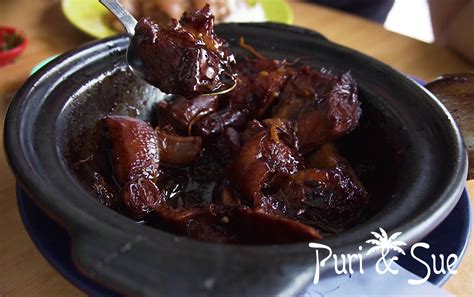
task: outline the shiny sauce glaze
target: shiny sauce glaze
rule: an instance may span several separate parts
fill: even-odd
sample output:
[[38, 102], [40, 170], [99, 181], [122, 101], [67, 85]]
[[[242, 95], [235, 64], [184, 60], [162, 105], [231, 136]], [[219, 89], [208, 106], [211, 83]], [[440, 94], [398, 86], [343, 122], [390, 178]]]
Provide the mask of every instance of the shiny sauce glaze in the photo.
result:
[[232, 85], [231, 67], [235, 62], [234, 56], [228, 51], [226, 42], [215, 35], [214, 28], [214, 18], [210, 11], [209, 4], [202, 9], [190, 13], [185, 12], [179, 21], [173, 19], [168, 26], [161, 26], [149, 18], [140, 18], [131, 42], [133, 47], [142, 63], [145, 80], [166, 93], [181, 95], [187, 97], [194, 97], [200, 94], [211, 93], [220, 90], [228, 85]]
[[[199, 51], [210, 49], [221, 62], [231, 56], [225, 48], [225, 54], [219, 54], [225, 42], [214, 35], [209, 17], [209, 11], [205, 9], [184, 15], [182, 19], [161, 32], [146, 20], [139, 23], [137, 33], [148, 30], [149, 38], [156, 34], [179, 47], [169, 51], [179, 52], [183, 44], [194, 51], [194, 62], [184, 61], [192, 73], [179, 77], [150, 74], [159, 89], [173, 91], [177, 94], [157, 103], [154, 109], [156, 121], [148, 122], [125, 116], [107, 116], [99, 121], [102, 153], [107, 155], [108, 169], [92, 172], [92, 190], [102, 203], [140, 222], [177, 234], [204, 241], [226, 243], [263, 244], [287, 243], [316, 240], [350, 228], [359, 223], [368, 206], [368, 193], [349, 162], [340, 152], [339, 144], [358, 124], [362, 112], [356, 83], [349, 73], [334, 73], [326, 69], [313, 69], [308, 66], [259, 56], [232, 62], [232, 69], [237, 79], [237, 87], [230, 92], [220, 95], [205, 95], [216, 81], [207, 80], [204, 87], [199, 76], [206, 70], [200, 69]], [[144, 57], [160, 59], [152, 45], [145, 45], [143, 51]], [[193, 33], [183, 33], [182, 27], [193, 28]], [[206, 67], [218, 67], [210, 58]], [[196, 35], [203, 40], [195, 41]], [[217, 45], [211, 40], [220, 40]]]

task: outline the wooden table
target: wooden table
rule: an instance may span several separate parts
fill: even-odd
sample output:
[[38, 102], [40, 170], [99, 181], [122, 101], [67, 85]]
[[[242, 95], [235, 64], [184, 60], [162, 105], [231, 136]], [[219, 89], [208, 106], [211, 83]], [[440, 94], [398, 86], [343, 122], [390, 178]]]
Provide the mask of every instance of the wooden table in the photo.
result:
[[[467, 71], [473, 67], [447, 50], [438, 46], [423, 43], [385, 30], [381, 26], [359, 18], [317, 6], [297, 2], [292, 4], [295, 17], [295, 24], [319, 31], [332, 40], [365, 53], [382, 61], [405, 73], [427, 81], [445, 73]], [[81, 292], [61, 276], [47, 263], [36, 249], [24, 229], [17, 210], [15, 195], [15, 180], [8, 167], [1, 145], [0, 160], [0, 208], [2, 215], [2, 221], [0, 225], [0, 296], [84, 296]], [[49, 0], [25, 0], [5, 1], [1, 0], [0, 5], [0, 24], [12, 25], [23, 30], [30, 37], [30, 45], [24, 54], [13, 64], [0, 68], [0, 117], [3, 118], [10, 100], [15, 91], [27, 77], [32, 67], [43, 59], [76, 47], [92, 39], [79, 31], [67, 22], [61, 12], [59, 1]], [[446, 285], [447, 290], [458, 295], [470, 295], [474, 290], [474, 270], [474, 254], [471, 246], [460, 266], [458, 274], [453, 276]], [[474, 198], [474, 183], [468, 182], [468, 188]], [[3, 121], [0, 125], [3, 143]]]

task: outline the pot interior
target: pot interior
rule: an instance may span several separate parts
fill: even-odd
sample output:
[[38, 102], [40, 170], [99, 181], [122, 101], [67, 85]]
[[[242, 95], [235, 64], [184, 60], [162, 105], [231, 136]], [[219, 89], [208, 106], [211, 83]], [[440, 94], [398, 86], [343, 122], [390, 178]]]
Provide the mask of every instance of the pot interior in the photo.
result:
[[[106, 176], [112, 175], [103, 133], [99, 121], [107, 115], [122, 115], [140, 118], [149, 122], [155, 122], [153, 109], [154, 105], [166, 95], [133, 75], [124, 62], [125, 49], [121, 48], [115, 56], [108, 56], [103, 62], [88, 65], [78, 72], [67, 98], [67, 103], [62, 111], [58, 124], [58, 144], [59, 152], [67, 164], [67, 168], [91, 194], [87, 199], [95, 198], [93, 193], [94, 171]], [[362, 115], [359, 126], [347, 136], [343, 137], [339, 144], [342, 153], [349, 161], [369, 193], [369, 206], [360, 224], [370, 219], [392, 203], [396, 203], [397, 192], [407, 187], [402, 178], [413, 166], [413, 161], [410, 157], [410, 147], [416, 144], [406, 131], [406, 124], [386, 102], [383, 94], [379, 94], [372, 88], [371, 77], [366, 77], [367, 72], [362, 69], [353, 72], [359, 87], [359, 98], [362, 103]], [[330, 47], [312, 56], [313, 52], [303, 47], [298, 49], [286, 47], [277, 48], [267, 45], [273, 41], [262, 42], [246, 37], [247, 42], [254, 46], [262, 55], [295, 62], [303, 57], [301, 63], [307, 64], [316, 69], [327, 68], [336, 73], [351, 70], [350, 64], [341, 65], [333, 62], [338, 56], [333, 57], [330, 51], [331, 44], [320, 40]], [[238, 46], [237, 38], [230, 37], [231, 51], [236, 53], [237, 61], [252, 55]]]
[[[316, 33], [299, 28], [270, 24], [226, 24], [218, 27], [219, 34], [227, 39], [238, 60], [250, 53], [238, 46], [241, 35], [262, 54], [268, 57], [293, 61], [298, 59], [316, 69], [324, 67], [338, 73], [350, 70], [358, 85], [363, 112], [359, 127], [341, 141], [342, 152], [355, 169], [370, 194], [370, 205], [363, 222], [349, 230], [322, 240], [336, 248], [355, 247], [374, 231], [381, 227], [388, 231], [404, 232], [403, 240], [412, 241], [420, 238], [434, 228], [451, 210], [459, 198], [463, 188], [466, 172], [466, 157], [461, 138], [452, 118], [443, 106], [424, 89], [391, 68], [371, 58], [328, 41]], [[128, 41], [125, 35], [100, 42], [63, 57], [56, 63], [31, 78], [31, 84], [24, 87], [25, 100], [35, 100], [34, 104], [26, 104], [21, 116], [13, 117], [21, 119], [19, 123], [20, 144], [13, 138], [9, 141], [24, 150], [13, 163], [26, 187], [40, 192], [51, 206], [59, 203], [56, 199], [66, 199], [60, 194], [51, 195], [52, 188], [57, 192], [75, 188], [77, 198], [67, 197], [76, 211], [93, 207], [98, 212], [91, 190], [89, 177], [93, 171], [107, 171], [107, 153], [100, 154], [104, 147], [97, 125], [102, 117], [109, 114], [126, 115], [152, 121], [152, 107], [161, 97], [159, 91], [135, 77], [124, 64], [124, 56]], [[37, 171], [36, 177], [22, 178], [30, 173], [22, 168], [25, 159], [31, 159]], [[78, 180], [82, 186], [81, 191], [76, 187]], [[107, 212], [104, 205], [99, 212]], [[55, 172], [54, 179], [50, 176], [50, 172]]]

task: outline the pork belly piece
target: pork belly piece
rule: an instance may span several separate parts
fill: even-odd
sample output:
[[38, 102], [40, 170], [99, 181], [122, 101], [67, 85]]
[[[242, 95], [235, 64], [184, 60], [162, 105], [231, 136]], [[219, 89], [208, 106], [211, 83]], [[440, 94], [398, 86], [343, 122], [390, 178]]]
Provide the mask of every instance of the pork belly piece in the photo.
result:
[[174, 209], [165, 205], [161, 205], [156, 208], [157, 219], [151, 224], [155, 224], [166, 230], [179, 235], [183, 235], [194, 239], [212, 242], [229, 243], [234, 243], [238, 242], [238, 238], [226, 224], [227, 216], [226, 217], [227, 210], [221, 206], [213, 204], [203, 204], [197, 206], [186, 208], [180, 208]]
[[351, 225], [359, 219], [368, 202], [368, 197], [367, 192], [355, 182], [347, 172], [344, 167], [339, 166], [331, 169], [306, 169], [288, 177], [286, 181], [280, 183], [280, 189], [276, 195], [278, 201], [283, 201], [286, 208], [286, 216], [297, 220], [306, 224], [331, 232], [338, 231]]
[[249, 110], [245, 108], [241, 109], [238, 109], [230, 107], [226, 107], [213, 113], [207, 115], [196, 121], [193, 127], [192, 134], [202, 136], [208, 138], [214, 138], [219, 136], [225, 129], [229, 128], [233, 128], [239, 130], [244, 129], [249, 119]]
[[248, 59], [238, 63], [234, 68], [237, 74], [237, 84], [234, 90], [219, 97], [221, 109], [202, 117], [195, 125], [193, 132], [198, 135], [207, 137], [218, 135], [228, 127], [241, 131], [245, 128], [248, 121], [254, 119], [264, 119], [271, 107], [278, 97], [282, 88], [293, 70], [285, 61], [281, 61], [264, 58]]
[[235, 227], [236, 232], [244, 243], [261, 244], [274, 244], [310, 241], [323, 238], [319, 231], [310, 226], [304, 224], [300, 222], [280, 216], [271, 214], [267, 214], [260, 211], [255, 211], [248, 208], [236, 208], [237, 215], [236, 218], [237, 222]]
[[278, 97], [284, 85], [294, 70], [286, 61], [282, 61], [266, 58], [257, 58], [253, 59], [247, 59], [238, 63], [234, 68], [238, 76], [238, 82], [236, 88], [227, 95], [230, 105], [237, 109], [247, 108], [250, 112], [252, 118], [261, 119], [267, 114], [269, 109]]
[[275, 127], [273, 121], [267, 121], [265, 127], [256, 121], [250, 124], [248, 130], [243, 133], [244, 142], [235, 158], [230, 171], [230, 180], [240, 193], [243, 199], [247, 200], [254, 209], [261, 209], [262, 188], [269, 180], [281, 175], [288, 175], [293, 174], [304, 168], [303, 160], [300, 154], [293, 148], [293, 144], [285, 142], [284, 131], [291, 130], [291, 122], [286, 121], [281, 124], [279, 119], [278, 125], [286, 127], [284, 129]]
[[279, 177], [268, 182], [263, 191], [261, 210], [265, 212], [282, 216], [299, 221], [306, 224], [331, 233], [339, 231], [351, 226], [359, 220], [368, 203], [368, 195], [359, 179], [346, 159], [339, 154], [334, 144], [326, 144], [305, 157], [305, 165], [307, 169], [301, 170], [294, 174]]
[[155, 182], [157, 178], [159, 166], [159, 157], [158, 140], [155, 132], [151, 126], [147, 123], [138, 119], [120, 116], [108, 116], [103, 120], [110, 149], [110, 154], [116, 182], [122, 187], [121, 197], [128, 213], [135, 219], [139, 219], [145, 214], [153, 210], [156, 205], [161, 202], [162, 196], [160, 190], [156, 187]]
[[185, 12], [179, 21], [173, 19], [169, 25], [162, 27], [150, 19], [146, 18], [141, 18], [136, 27], [134, 36], [131, 42], [143, 64], [145, 79], [150, 83], [166, 93], [180, 95], [190, 98], [203, 94], [207, 94], [233, 84], [230, 71], [231, 66], [235, 61], [233, 56], [227, 49], [227, 44], [215, 35], [213, 26], [214, 18], [210, 12], [208, 4], [201, 10], [197, 10], [190, 13]]
[[347, 173], [353, 182], [359, 187], [364, 190], [365, 189], [362, 183], [359, 178], [350, 164], [339, 152], [336, 145], [333, 143], [328, 143], [323, 145], [317, 150], [305, 156], [305, 162], [306, 168], [329, 169], [339, 167], [343, 169], [345, 173]]
[[146, 214], [153, 211], [156, 206], [163, 202], [164, 196], [162, 192], [156, 185], [153, 181], [142, 177], [136, 180], [133, 180], [127, 183], [123, 188], [122, 197], [122, 201], [126, 207], [127, 213], [135, 219], [140, 220]]
[[304, 153], [314, 150], [323, 144], [335, 140], [353, 130], [357, 125], [361, 114], [360, 103], [358, 99], [356, 83], [348, 72], [339, 75], [335, 75], [326, 70], [316, 71], [307, 66], [301, 66], [288, 81], [281, 93], [278, 103], [273, 110], [272, 117], [295, 120], [297, 127], [297, 135], [300, 142], [300, 151]]
[[218, 100], [217, 96], [200, 96], [190, 99], [181, 96], [177, 96], [171, 100], [164, 100], [159, 102], [158, 107], [158, 116], [166, 117], [182, 131], [190, 135], [192, 134], [193, 125], [202, 118], [207, 115], [216, 111], [218, 107]]
[[278, 216], [259, 212], [243, 207], [228, 207], [212, 203], [208, 205], [202, 205], [185, 209], [173, 209], [162, 204], [156, 208], [157, 219], [153, 224], [159, 224], [161, 228], [180, 235], [185, 235], [194, 239], [212, 242], [229, 243], [264, 244], [270, 244], [309, 241], [322, 238], [319, 232], [313, 228], [292, 220]]
[[167, 165], [176, 166], [186, 166], [192, 164], [199, 156], [201, 152], [202, 148], [202, 141], [201, 137], [185, 136], [179, 136], [166, 133], [157, 126], [156, 131], [160, 156], [160, 161]]
[[147, 123], [141, 120], [129, 117], [119, 116], [108, 116], [103, 120], [105, 126], [107, 137], [110, 147], [115, 179], [122, 187], [129, 181], [136, 180], [143, 177], [152, 180], [156, 180], [159, 166], [159, 159], [158, 140], [154, 129]]

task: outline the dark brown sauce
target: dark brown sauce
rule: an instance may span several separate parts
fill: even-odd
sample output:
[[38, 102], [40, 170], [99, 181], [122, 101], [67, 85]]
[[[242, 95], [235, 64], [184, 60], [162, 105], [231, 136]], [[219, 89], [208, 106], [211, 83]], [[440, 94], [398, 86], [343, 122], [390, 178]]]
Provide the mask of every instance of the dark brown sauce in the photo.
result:
[[[343, 229], [349, 229], [375, 214], [390, 201], [392, 188], [394, 188], [398, 170], [397, 165], [407, 148], [403, 148], [403, 134], [385, 113], [388, 112], [373, 104], [377, 102], [369, 93], [363, 92], [359, 94], [363, 103], [363, 114], [358, 128], [348, 135], [337, 141], [337, 145], [342, 153], [352, 166], [369, 194], [369, 202], [358, 219]], [[68, 151], [66, 158], [78, 178], [86, 187], [91, 190], [100, 202], [111, 208], [128, 215], [116, 198], [110, 199], [94, 190], [95, 173], [99, 173], [108, 184], [112, 185], [113, 191], [119, 192], [120, 188], [114, 180], [112, 167], [108, 155], [108, 147], [101, 123], [94, 119], [99, 119], [101, 115], [91, 115], [90, 119], [86, 118], [78, 125], [73, 124], [68, 129], [66, 141]], [[196, 162], [189, 166], [178, 168], [164, 165], [160, 166], [160, 171], [167, 173], [158, 184], [163, 189], [167, 196], [167, 201], [173, 207], [183, 206], [185, 201], [190, 205], [207, 204], [212, 201], [216, 191], [215, 185], [222, 182], [220, 176], [225, 173], [225, 169], [232, 161], [229, 156], [220, 156], [215, 152], [224, 151], [214, 147], [209, 149], [205, 148]], [[123, 102], [128, 101], [130, 106], [136, 105], [140, 111], [142, 107], [135, 100], [141, 96], [127, 95], [107, 82], [103, 81], [90, 90], [91, 94], [82, 94], [77, 100], [77, 106], [71, 112], [71, 117], [75, 118], [77, 114], [76, 110], [83, 110], [86, 106], [90, 107], [89, 95], [95, 98], [104, 94], [110, 94], [110, 104], [102, 101], [100, 109], [110, 105], [111, 110], [104, 109], [108, 113], [113, 112], [116, 104], [112, 104], [116, 94], [124, 97]], [[175, 232], [166, 227], [155, 214], [151, 214], [138, 221], [166, 231]], [[118, 72], [105, 79], [112, 81], [121, 81], [120, 85], [137, 84], [122, 72]], [[234, 238], [228, 242], [260, 243], [273, 243], [248, 237], [244, 240], [240, 238]], [[331, 232], [320, 230], [325, 237], [341, 231], [335, 230]], [[250, 206], [244, 199], [241, 204]]]
[[[378, 200], [376, 195], [384, 195], [390, 191], [397, 155], [386, 136], [389, 128], [380, 126], [380, 111], [370, 105], [363, 117], [357, 84], [349, 73], [334, 73], [324, 68], [317, 70], [306, 65], [258, 57], [239, 60], [234, 67], [238, 78], [237, 88], [225, 95], [213, 96], [174, 96], [155, 104], [151, 123], [132, 116], [115, 116], [114, 107], [104, 115], [96, 118], [94, 126], [76, 133], [69, 143], [71, 165], [79, 177], [103, 204], [137, 221], [177, 234], [200, 240], [224, 243], [269, 244], [316, 240], [352, 228], [382, 207], [386, 200]], [[143, 98], [129, 96], [127, 100], [143, 100]]]

